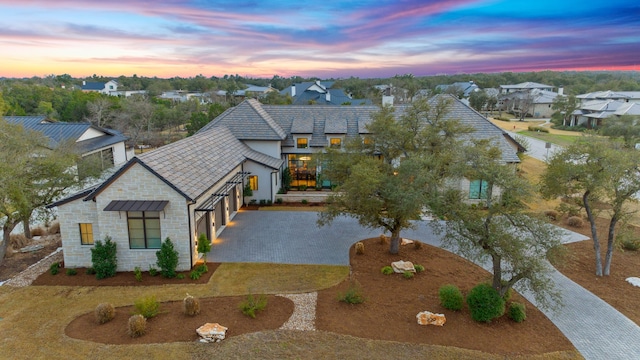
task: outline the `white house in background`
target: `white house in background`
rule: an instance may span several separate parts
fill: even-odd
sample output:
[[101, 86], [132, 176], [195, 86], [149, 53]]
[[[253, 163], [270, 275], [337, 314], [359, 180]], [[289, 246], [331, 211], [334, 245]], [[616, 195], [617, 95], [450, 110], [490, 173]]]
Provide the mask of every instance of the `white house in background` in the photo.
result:
[[525, 107], [528, 113], [524, 116], [530, 116], [536, 118], [550, 118], [555, 111], [552, 107], [553, 103], [557, 96], [562, 96], [564, 95], [552, 91], [542, 90], [536, 88], [531, 90], [524, 90], [502, 94], [499, 98], [499, 105], [504, 110], [518, 115]]
[[452, 84], [446, 85], [442, 84], [436, 86], [436, 90], [442, 93], [448, 93], [458, 95], [458, 92], [461, 92], [463, 98], [468, 98], [472, 92], [479, 91], [480, 89], [474, 82], [473, 80], [466, 82], [456, 82]]
[[[507, 85], [500, 85], [499, 90], [501, 94], [505, 94], [522, 91], [530, 91], [535, 89], [549, 91], [553, 91], [554, 86], [542, 84], [534, 82], [524, 82], [519, 84]], [[559, 88], [558, 93], [562, 95], [562, 92]]]
[[581, 101], [579, 108], [572, 113], [569, 126], [585, 126], [589, 128], [594, 128], [602, 125], [602, 120], [612, 116], [618, 116], [629, 115], [636, 116], [640, 115], [640, 91], [601, 91], [578, 95], [575, 97]]
[[[41, 132], [50, 140], [49, 147], [54, 148], [59, 144], [68, 141], [73, 141], [84, 160], [92, 160], [91, 164], [99, 163], [103, 169], [124, 164], [133, 155], [127, 153], [125, 143], [127, 137], [115, 130], [98, 127], [88, 123], [73, 123], [57, 122], [47, 119], [46, 116], [4, 116], [3, 119], [11, 123], [22, 125], [26, 129]], [[79, 172], [82, 172], [82, 162], [78, 164]]]
[[81, 90], [84, 92], [98, 92], [107, 95], [113, 95], [113, 96], [117, 95], [118, 88], [118, 84], [117, 80], [111, 80], [105, 83], [101, 82], [91, 82], [83, 81], [82, 83]]
[[[340, 148], [348, 138], [368, 135], [367, 126], [379, 106], [328, 106], [264, 105], [251, 98], [227, 110], [192, 136], [131, 159], [103, 183], [49, 205], [58, 208], [65, 267], [85, 267], [91, 265], [91, 251], [95, 241], [110, 236], [117, 245], [118, 271], [132, 270], [137, 266], [145, 269], [156, 261], [155, 253], [164, 239], [171, 238], [179, 254], [179, 271], [191, 268], [198, 261], [197, 240], [199, 234], [205, 234], [212, 242], [234, 217], [243, 203], [245, 185], [249, 185], [254, 192], [250, 199], [274, 201], [282, 184], [282, 173], [289, 170], [294, 187], [331, 187], [330, 179], [322, 178], [321, 167], [316, 155], [328, 146]], [[477, 112], [450, 96], [451, 105], [447, 115], [475, 128], [472, 137], [492, 140], [502, 151], [502, 162], [519, 163], [517, 152], [523, 148], [507, 134]], [[467, 192], [471, 201], [477, 201], [484, 196], [482, 180], [465, 180], [457, 184]], [[407, 107], [397, 106], [395, 116], [401, 116]], [[440, 97], [429, 99], [434, 105]]]
[[605, 91], [600, 91], [577, 95], [576, 98], [581, 100], [582, 104], [592, 100], [615, 100], [623, 102], [632, 103], [640, 103], [640, 91], [614, 91], [609, 90]]

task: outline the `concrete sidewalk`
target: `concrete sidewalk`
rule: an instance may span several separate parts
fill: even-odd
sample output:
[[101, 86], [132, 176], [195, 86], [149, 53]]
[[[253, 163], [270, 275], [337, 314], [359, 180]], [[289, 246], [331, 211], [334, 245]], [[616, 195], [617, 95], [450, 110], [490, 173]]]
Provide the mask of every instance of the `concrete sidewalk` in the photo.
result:
[[[302, 264], [324, 264], [349, 265], [348, 250], [355, 241], [366, 238], [379, 236], [382, 231], [363, 228], [352, 218], [342, 217], [335, 220], [332, 225], [319, 228], [316, 224], [318, 213], [312, 212], [240, 211], [215, 242], [208, 260], [215, 262], [256, 262]], [[587, 360], [616, 359], [640, 359], [640, 327], [602, 300], [566, 277], [554, 269], [552, 277], [559, 289], [561, 289], [565, 306], [558, 313], [542, 310], [545, 314], [564, 334]], [[441, 247], [441, 237], [435, 234], [428, 220], [417, 223], [416, 229], [403, 231], [402, 237], [418, 240], [434, 246]], [[567, 231], [563, 242], [583, 241], [587, 238], [579, 234]], [[532, 303], [537, 304], [531, 293], [518, 289]]]

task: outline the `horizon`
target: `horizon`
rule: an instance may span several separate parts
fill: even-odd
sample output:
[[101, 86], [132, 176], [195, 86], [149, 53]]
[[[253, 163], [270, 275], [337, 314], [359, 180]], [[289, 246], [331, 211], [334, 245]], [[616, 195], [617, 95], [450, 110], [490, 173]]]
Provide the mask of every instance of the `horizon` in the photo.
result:
[[561, 71], [638, 71], [637, 61], [640, 57], [640, 6], [624, 0], [611, 0], [606, 3], [540, 0], [535, 2], [492, 0], [417, 1], [362, 1], [355, 4], [348, 0], [299, 6], [282, 1], [244, 2], [158, 0], [150, 8], [148, 2], [119, 0], [103, 3], [81, 0], [61, 0], [53, 3], [39, 0], [8, 1], [0, 0], [0, 41], [4, 55], [0, 62], [0, 77], [13, 78], [45, 77], [51, 74], [68, 74], [74, 78], [86, 78], [98, 73], [105, 77], [133, 76], [166, 78], [203, 76], [216, 77], [232, 74], [253, 78], [291, 77], [346, 78], [386, 78], [409, 73], [417, 77], [487, 73]]

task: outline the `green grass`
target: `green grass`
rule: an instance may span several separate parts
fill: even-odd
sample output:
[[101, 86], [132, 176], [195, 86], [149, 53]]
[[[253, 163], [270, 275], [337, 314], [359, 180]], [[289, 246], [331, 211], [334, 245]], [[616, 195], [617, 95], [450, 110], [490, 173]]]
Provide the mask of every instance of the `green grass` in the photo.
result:
[[572, 144], [581, 137], [579, 135], [576, 136], [568, 135], [552, 134], [540, 132], [524, 131], [519, 131], [518, 134], [538, 139], [555, 144], [561, 146], [568, 146]]

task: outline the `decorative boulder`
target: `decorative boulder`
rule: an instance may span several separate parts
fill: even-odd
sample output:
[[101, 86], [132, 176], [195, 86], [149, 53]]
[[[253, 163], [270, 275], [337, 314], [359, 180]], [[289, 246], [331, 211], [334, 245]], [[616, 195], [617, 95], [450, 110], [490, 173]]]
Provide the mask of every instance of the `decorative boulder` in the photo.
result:
[[628, 282], [632, 285], [638, 287], [640, 287], [640, 278], [638, 277], [630, 277], [625, 280]]
[[415, 243], [414, 242], [414, 240], [413, 240], [402, 238], [401, 241], [401, 245], [406, 245]]
[[195, 330], [201, 338], [199, 342], [208, 343], [218, 342], [225, 339], [227, 328], [217, 323], [207, 323]]
[[427, 311], [423, 311], [416, 315], [417, 321], [419, 325], [430, 325], [443, 326], [446, 321], [445, 314], [438, 314]]
[[412, 272], [416, 272], [415, 268], [412, 262], [399, 260], [401, 261], [391, 262], [391, 266], [396, 273]]

